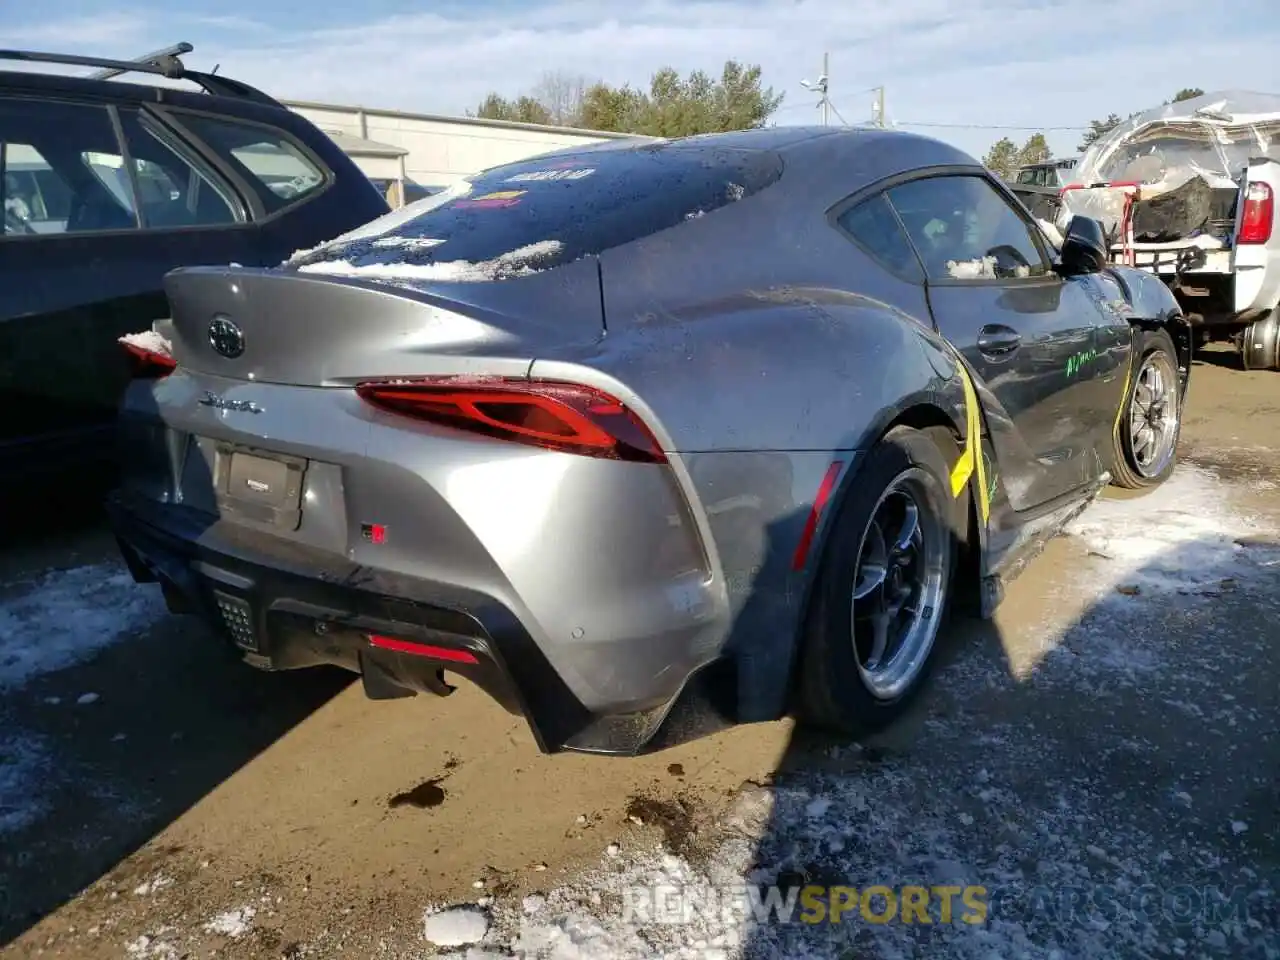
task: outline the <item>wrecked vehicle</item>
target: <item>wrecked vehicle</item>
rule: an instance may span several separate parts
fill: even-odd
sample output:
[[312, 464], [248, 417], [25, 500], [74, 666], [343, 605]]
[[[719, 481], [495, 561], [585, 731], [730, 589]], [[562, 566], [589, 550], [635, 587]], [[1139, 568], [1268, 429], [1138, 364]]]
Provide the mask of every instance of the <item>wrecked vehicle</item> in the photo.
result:
[[1275, 195], [1280, 186], [1280, 95], [1227, 90], [1159, 107], [1131, 117], [1094, 143], [1076, 166], [1074, 182], [1064, 188], [1057, 224], [1064, 225], [1075, 214], [1099, 219], [1110, 233], [1112, 260], [1157, 274], [1170, 286], [1203, 343], [1213, 340], [1235, 340], [1247, 369], [1279, 369], [1280, 236], [1275, 229]]
[[1142, 271], [1106, 267], [1106, 239], [1099, 224], [1080, 217], [1053, 248], [1015, 197], [973, 158], [941, 142], [897, 131], [778, 127], [652, 143], [614, 139], [492, 168], [270, 269], [190, 267], [166, 276], [173, 325], [155, 374], [130, 386], [120, 416], [127, 469], [107, 508], [132, 576], [158, 585], [173, 612], [200, 614], [259, 668], [290, 669], [330, 663], [358, 672], [370, 698], [449, 694], [460, 675], [527, 720], [541, 749], [635, 754], [727, 723], [771, 720], [793, 711], [812, 724], [853, 736], [890, 724], [924, 686], [949, 604], [991, 615], [1006, 581], [1107, 484], [1154, 488], [1174, 471], [1191, 339], [1168, 287]]

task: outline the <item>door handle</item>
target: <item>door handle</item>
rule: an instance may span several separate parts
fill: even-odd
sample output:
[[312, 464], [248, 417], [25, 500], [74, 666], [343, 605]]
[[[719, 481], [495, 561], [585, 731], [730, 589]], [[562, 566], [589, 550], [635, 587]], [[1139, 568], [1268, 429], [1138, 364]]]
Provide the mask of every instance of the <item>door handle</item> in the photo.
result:
[[987, 325], [980, 329], [977, 341], [977, 346], [980, 352], [989, 357], [1004, 357], [1017, 350], [1021, 343], [1021, 337], [1018, 332], [1009, 327], [1001, 325]]

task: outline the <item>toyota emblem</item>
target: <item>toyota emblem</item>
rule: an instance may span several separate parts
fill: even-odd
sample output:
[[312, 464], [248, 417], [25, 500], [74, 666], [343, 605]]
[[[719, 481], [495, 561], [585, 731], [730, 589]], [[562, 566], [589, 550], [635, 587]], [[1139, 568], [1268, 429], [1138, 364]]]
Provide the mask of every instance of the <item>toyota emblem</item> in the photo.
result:
[[244, 336], [242, 331], [229, 317], [220, 314], [213, 317], [208, 327], [208, 337], [211, 347], [219, 354], [229, 359], [238, 358], [244, 351]]

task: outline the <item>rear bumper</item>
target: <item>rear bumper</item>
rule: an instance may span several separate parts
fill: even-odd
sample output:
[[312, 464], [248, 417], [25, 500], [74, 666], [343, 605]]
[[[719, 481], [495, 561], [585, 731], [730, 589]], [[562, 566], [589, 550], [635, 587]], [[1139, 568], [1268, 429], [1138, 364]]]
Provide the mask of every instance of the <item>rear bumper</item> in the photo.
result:
[[[223, 524], [180, 507], [158, 504], [118, 491], [108, 497], [105, 508], [125, 561], [137, 582], [159, 583], [173, 612], [199, 614], [244, 651], [247, 661], [268, 671], [331, 664], [361, 673], [367, 695], [383, 699], [425, 692], [444, 696], [452, 692], [442, 671], [467, 677], [511, 713], [525, 717], [541, 750], [636, 754], [650, 746], [683, 691], [640, 713], [600, 714], [587, 709], [560, 677], [516, 616], [504, 604], [473, 590], [378, 571], [329, 554]], [[371, 635], [396, 639], [395, 650], [373, 645]]]

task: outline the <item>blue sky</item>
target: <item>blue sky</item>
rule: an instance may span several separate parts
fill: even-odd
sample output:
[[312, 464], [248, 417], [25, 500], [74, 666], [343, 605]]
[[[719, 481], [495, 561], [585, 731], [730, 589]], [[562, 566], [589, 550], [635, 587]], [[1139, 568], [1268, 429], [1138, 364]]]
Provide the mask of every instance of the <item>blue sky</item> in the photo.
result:
[[411, 3], [406, 0], [320, 0], [286, 4], [277, 0], [51, 0], [30, 4], [0, 3], [0, 46], [90, 52], [127, 58], [184, 39], [196, 45], [188, 63], [238, 77], [278, 96], [455, 115], [475, 105], [490, 88], [511, 95], [533, 86], [544, 72], [556, 70], [619, 83], [644, 84], [657, 66], [717, 71], [727, 57], [763, 65], [765, 82], [786, 93], [778, 123], [816, 122], [815, 98], [798, 83], [819, 73], [824, 49], [830, 53], [832, 98], [838, 113], [851, 123], [871, 118], [874, 85], [886, 85], [888, 118], [893, 122], [1023, 127], [1009, 130], [911, 126], [980, 155], [1001, 135], [1022, 140], [1036, 127], [1062, 127], [1045, 131], [1057, 155], [1071, 154], [1087, 121], [1112, 111], [1123, 114], [1156, 105], [1184, 86], [1280, 91], [1280, 2], [1265, 0], [790, 0], [484, 0]]

